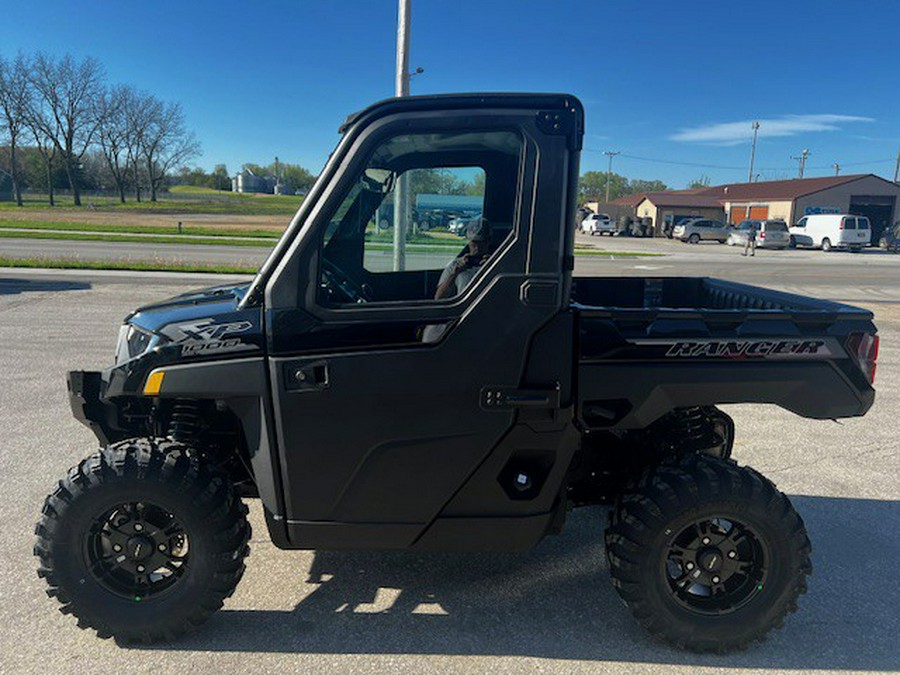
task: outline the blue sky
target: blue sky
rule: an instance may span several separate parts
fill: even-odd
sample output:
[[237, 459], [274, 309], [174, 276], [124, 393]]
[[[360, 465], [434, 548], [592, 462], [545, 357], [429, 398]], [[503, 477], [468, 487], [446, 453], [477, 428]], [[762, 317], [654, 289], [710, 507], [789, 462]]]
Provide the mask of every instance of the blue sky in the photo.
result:
[[[752, 3], [599, 0], [413, 0], [411, 64], [426, 71], [413, 79], [412, 94], [464, 91], [562, 91], [579, 96], [588, 111], [582, 170], [606, 169], [604, 150], [620, 151], [613, 169], [631, 178], [660, 179], [676, 189], [705, 174], [715, 183], [746, 180], [752, 119], [761, 120], [756, 169], [762, 180], [793, 177], [798, 164], [790, 158], [808, 147], [807, 175], [831, 175], [836, 161], [845, 173], [873, 172], [891, 178], [900, 140], [899, 1], [871, 0], [864, 3], [756, 0]], [[318, 172], [337, 139], [337, 127], [348, 113], [393, 94], [396, 0], [295, 0], [291, 2], [172, 1], [81, 3], [0, 1], [0, 53], [8, 57], [20, 50], [94, 56], [104, 64], [111, 82], [124, 82], [181, 104], [204, 149], [196, 163], [206, 168], [225, 162], [232, 174], [245, 162], [269, 163], [276, 156]]]

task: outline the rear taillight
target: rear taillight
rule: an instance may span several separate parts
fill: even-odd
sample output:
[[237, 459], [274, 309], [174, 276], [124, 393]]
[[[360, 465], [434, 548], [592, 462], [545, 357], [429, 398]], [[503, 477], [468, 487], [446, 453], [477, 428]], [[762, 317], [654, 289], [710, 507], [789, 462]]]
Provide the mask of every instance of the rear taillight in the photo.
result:
[[764, 239], [766, 235], [767, 234], [763, 231], [759, 233], [759, 237], [762, 239]]
[[862, 333], [857, 333], [850, 336], [847, 343], [848, 350], [851, 356], [855, 358], [859, 366], [870, 382], [874, 384], [877, 365], [877, 360], [879, 349], [880, 339], [878, 335]]

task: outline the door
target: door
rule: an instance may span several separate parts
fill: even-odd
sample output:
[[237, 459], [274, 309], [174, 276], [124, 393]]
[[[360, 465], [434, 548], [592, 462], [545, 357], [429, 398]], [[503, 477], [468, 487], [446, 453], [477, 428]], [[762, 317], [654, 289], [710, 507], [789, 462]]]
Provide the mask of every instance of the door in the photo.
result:
[[[411, 545], [515, 425], [518, 405], [510, 394], [524, 389], [553, 392], [556, 381], [525, 381], [524, 374], [532, 337], [559, 312], [567, 298], [568, 266], [563, 264], [573, 245], [569, 213], [574, 213], [574, 181], [577, 177], [576, 124], [562, 131], [541, 124], [543, 110], [451, 109], [434, 114], [400, 111], [367, 121], [349, 151], [329, 190], [267, 294], [271, 376], [289, 536], [293, 544], [311, 548], [401, 548]], [[411, 229], [407, 215], [424, 196], [448, 192], [478, 198], [480, 213], [467, 228], [466, 238]], [[385, 202], [396, 215], [390, 234], [375, 233], [374, 215]], [[555, 373], [572, 368], [561, 349]], [[543, 404], [555, 406], [559, 394], [548, 394]], [[296, 308], [278, 298], [289, 298], [296, 287]], [[563, 114], [581, 114], [573, 106]]]

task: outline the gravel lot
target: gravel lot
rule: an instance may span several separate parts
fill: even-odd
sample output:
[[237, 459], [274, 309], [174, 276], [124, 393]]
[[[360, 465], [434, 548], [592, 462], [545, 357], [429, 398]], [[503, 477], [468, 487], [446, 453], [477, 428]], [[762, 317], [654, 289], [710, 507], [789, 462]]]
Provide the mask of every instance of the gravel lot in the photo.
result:
[[[207, 283], [207, 279], [131, 274], [61, 274], [48, 277], [0, 269], [0, 367], [4, 384], [0, 398], [0, 624], [0, 672], [218, 672], [413, 673], [593, 673], [820, 670], [899, 671], [900, 663], [900, 589], [894, 573], [900, 557], [900, 448], [893, 419], [900, 406], [900, 298], [896, 292], [854, 289], [855, 301], [874, 310], [882, 338], [875, 405], [867, 417], [835, 423], [806, 420], [770, 406], [729, 406], [737, 424], [736, 458], [761, 470], [790, 495], [807, 524], [813, 544], [814, 576], [798, 613], [761, 645], [727, 657], [700, 656], [678, 652], [649, 640], [617, 598], [609, 582], [601, 541], [606, 509], [590, 508], [571, 513], [565, 532], [524, 555], [430, 555], [279, 551], [269, 542], [258, 504], [250, 504], [254, 535], [247, 573], [237, 592], [199, 633], [174, 644], [152, 648], [125, 648], [76, 628], [73, 618], [59, 615], [35, 573], [32, 529], [44, 496], [65, 470], [95, 448], [94, 436], [71, 417], [66, 399], [64, 373], [71, 368], [102, 368], [110, 363], [119, 322], [132, 307]], [[848, 299], [848, 289], [812, 283], [814, 294]], [[896, 268], [884, 268], [885, 287], [900, 289]]]

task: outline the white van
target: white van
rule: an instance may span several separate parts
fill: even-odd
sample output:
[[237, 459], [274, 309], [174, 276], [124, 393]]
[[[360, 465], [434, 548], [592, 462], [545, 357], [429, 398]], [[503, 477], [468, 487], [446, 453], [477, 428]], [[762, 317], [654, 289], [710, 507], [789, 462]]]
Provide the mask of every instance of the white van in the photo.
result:
[[794, 226], [790, 227], [790, 244], [792, 248], [800, 246], [820, 248], [824, 251], [829, 251], [834, 248], [842, 248], [857, 251], [869, 245], [871, 236], [870, 222], [866, 217], [843, 214], [816, 214], [803, 217]]

